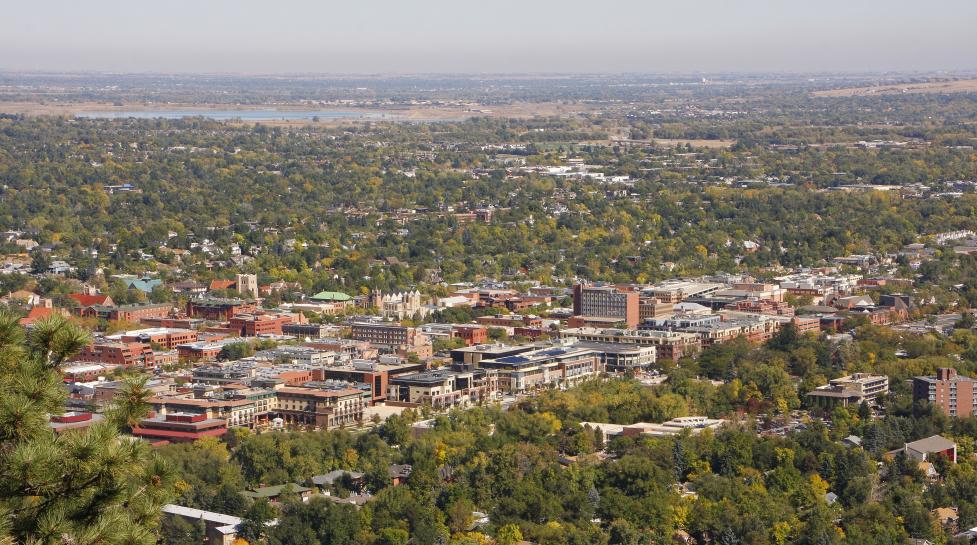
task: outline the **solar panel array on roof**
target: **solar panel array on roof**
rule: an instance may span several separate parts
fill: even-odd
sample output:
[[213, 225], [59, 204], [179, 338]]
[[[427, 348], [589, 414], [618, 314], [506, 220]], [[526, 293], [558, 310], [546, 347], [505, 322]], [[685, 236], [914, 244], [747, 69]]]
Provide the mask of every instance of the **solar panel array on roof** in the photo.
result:
[[499, 358], [495, 361], [503, 363], [511, 363], [515, 364], [520, 363], [525, 363], [531, 361], [527, 358], [522, 356], [507, 356], [505, 357]]

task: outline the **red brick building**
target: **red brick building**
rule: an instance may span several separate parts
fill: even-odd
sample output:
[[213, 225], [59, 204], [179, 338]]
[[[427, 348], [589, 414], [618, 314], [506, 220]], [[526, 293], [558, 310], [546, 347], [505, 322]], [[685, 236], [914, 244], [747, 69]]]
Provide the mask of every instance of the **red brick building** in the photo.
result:
[[144, 419], [131, 430], [133, 436], [145, 439], [155, 444], [163, 444], [173, 442], [191, 442], [206, 437], [218, 437], [224, 435], [227, 431], [226, 420], [209, 418], [204, 414], [178, 413], [170, 413], [163, 416]]
[[137, 330], [124, 333], [119, 336], [119, 341], [127, 343], [137, 343], [149, 344], [154, 343], [163, 347], [169, 350], [175, 349], [178, 345], [197, 341], [199, 337], [199, 332], [189, 329], [165, 328], [151, 328], [149, 329]]
[[98, 343], [87, 346], [75, 357], [74, 361], [103, 363], [126, 366], [139, 366], [149, 368], [155, 367], [155, 363], [152, 348], [139, 342], [111, 342], [109, 343]]
[[476, 318], [476, 322], [483, 326], [498, 327], [533, 327], [535, 328], [542, 327], [542, 321], [538, 316], [512, 314], [508, 315], [498, 314], [491, 316], [483, 316]]
[[940, 408], [948, 417], [977, 415], [977, 400], [974, 395], [976, 381], [972, 378], [958, 375], [956, 369], [950, 368], [938, 368], [935, 376], [919, 376], [913, 378], [913, 400], [926, 400]]
[[239, 299], [192, 299], [187, 304], [187, 314], [191, 317], [217, 321], [225, 321], [229, 320], [238, 314], [253, 313], [256, 311], [256, 305], [252, 302]]
[[67, 297], [77, 302], [81, 309], [93, 306], [114, 306], [114, 302], [109, 295], [103, 294], [72, 293], [67, 295]]
[[236, 314], [229, 321], [230, 328], [236, 331], [239, 335], [250, 337], [262, 335], [283, 335], [282, 326], [292, 322], [292, 317], [287, 315], [259, 314]]
[[171, 304], [165, 303], [159, 304], [141, 304], [117, 306], [105, 306], [99, 305], [87, 307], [81, 310], [81, 316], [90, 317], [112, 321], [118, 320], [134, 322], [138, 322], [143, 319], [165, 318], [170, 314], [173, 308]]
[[486, 327], [471, 325], [457, 325], [452, 328], [452, 332], [455, 337], [463, 340], [466, 346], [471, 346], [487, 342], [488, 336], [488, 331]]
[[799, 334], [813, 333], [818, 334], [821, 330], [821, 319], [818, 317], [802, 317], [796, 316], [791, 320]]

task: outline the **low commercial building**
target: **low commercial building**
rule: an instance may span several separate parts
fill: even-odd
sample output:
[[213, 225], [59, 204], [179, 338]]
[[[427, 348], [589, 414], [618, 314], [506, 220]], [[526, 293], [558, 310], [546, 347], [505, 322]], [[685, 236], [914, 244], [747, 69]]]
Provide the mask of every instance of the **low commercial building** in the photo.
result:
[[567, 328], [558, 332], [561, 339], [571, 338], [583, 341], [617, 344], [632, 344], [640, 346], [654, 346], [656, 350], [656, 359], [676, 361], [683, 357], [695, 355], [701, 351], [702, 342], [698, 334], [675, 331], [653, 330], [636, 330], [605, 328]]
[[88, 382], [97, 380], [99, 377], [103, 377], [110, 371], [111, 367], [103, 364], [80, 363], [76, 364], [68, 364], [62, 368], [62, 374], [65, 382]]
[[648, 319], [660, 318], [672, 314], [674, 307], [674, 303], [661, 301], [653, 297], [641, 297], [639, 301], [639, 323]]
[[207, 545], [231, 545], [235, 542], [243, 519], [229, 515], [201, 510], [173, 504], [169, 504], [162, 507], [163, 516], [178, 517], [191, 524], [195, 524], [201, 521], [205, 524], [206, 541]]
[[702, 416], [690, 416], [677, 418], [661, 423], [651, 423], [643, 422], [627, 425], [593, 422], [581, 422], [581, 426], [601, 431], [605, 439], [621, 436], [632, 436], [646, 435], [657, 437], [667, 437], [677, 435], [688, 429], [692, 434], [697, 434], [706, 429], [718, 429], [728, 422], [723, 419], [714, 419]]
[[192, 362], [201, 361], [209, 361], [216, 360], [225, 345], [246, 342], [238, 338], [227, 338], [218, 340], [206, 341], [200, 341], [178, 345], [176, 348], [179, 356], [180, 360]]
[[239, 427], [256, 428], [267, 424], [269, 415], [277, 406], [277, 399], [274, 391], [270, 390], [252, 391], [250, 395], [241, 395], [225, 398], [194, 398], [179, 396], [155, 396], [149, 399], [149, 403], [157, 414], [164, 417], [170, 414], [195, 415], [201, 415], [207, 419], [220, 419], [225, 421], [228, 427]]
[[282, 334], [301, 338], [318, 339], [330, 336], [336, 332], [335, 327], [328, 324], [299, 324], [290, 322], [282, 324]]
[[167, 414], [144, 419], [137, 425], [133, 427], [131, 432], [133, 436], [145, 439], [157, 444], [163, 442], [192, 442], [205, 437], [218, 437], [224, 435], [227, 431], [227, 424], [224, 419], [216, 418], [208, 418], [207, 414], [171, 412]]
[[462, 339], [466, 346], [471, 346], [484, 343], [488, 340], [488, 331], [485, 327], [473, 325], [453, 325], [452, 331], [455, 338]]
[[697, 315], [677, 315], [671, 318], [646, 321], [640, 325], [638, 329], [647, 330], [674, 331], [698, 334], [703, 346], [707, 346], [727, 342], [742, 336], [751, 342], [757, 343], [769, 340], [779, 330], [781, 325], [779, 321], [763, 315], [744, 315], [740, 317], [724, 319], [722, 315], [714, 314]]
[[354, 340], [366, 341], [378, 346], [391, 347], [414, 344], [417, 334], [416, 329], [392, 323], [356, 322], [351, 325], [351, 338]]
[[285, 362], [287, 363], [306, 366], [325, 366], [334, 365], [336, 358], [336, 353], [332, 351], [308, 346], [283, 345], [257, 352], [249, 359], [257, 361]]
[[430, 357], [432, 353], [430, 339], [415, 328], [403, 326], [397, 324], [373, 322], [353, 322], [351, 326], [351, 336], [352, 340], [366, 341], [377, 347], [385, 353], [397, 353], [405, 355], [414, 353], [421, 358]]
[[69, 411], [59, 415], [52, 415], [49, 420], [49, 427], [57, 434], [65, 433], [71, 430], [78, 430], [85, 429], [96, 423], [104, 421], [105, 417], [102, 414], [85, 411]]
[[794, 316], [791, 322], [796, 327], [797, 333], [802, 335], [810, 333], [819, 334], [821, 330], [821, 319], [816, 316], [812, 317], [800, 316]]
[[495, 359], [520, 354], [534, 350], [533, 345], [527, 345], [513, 346], [498, 343], [494, 344], [482, 344], [451, 350], [452, 366], [457, 369], [467, 369], [469, 370], [477, 368], [482, 360]]

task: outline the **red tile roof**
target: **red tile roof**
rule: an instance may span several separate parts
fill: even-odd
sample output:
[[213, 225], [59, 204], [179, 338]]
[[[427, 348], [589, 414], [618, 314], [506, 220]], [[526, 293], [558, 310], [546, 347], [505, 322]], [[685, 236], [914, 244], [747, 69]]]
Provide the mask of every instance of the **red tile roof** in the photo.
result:
[[32, 324], [36, 321], [53, 315], [56, 311], [52, 308], [40, 307], [33, 307], [28, 313], [26, 317], [20, 319], [19, 323], [26, 326]]
[[236, 284], [235, 280], [229, 280], [215, 279], [210, 282], [209, 290], [224, 290], [233, 288]]
[[82, 307], [88, 307], [96, 305], [104, 305], [109, 298], [109, 296], [104, 294], [96, 295], [92, 295], [80, 293], [72, 293], [67, 296], [79, 302]]

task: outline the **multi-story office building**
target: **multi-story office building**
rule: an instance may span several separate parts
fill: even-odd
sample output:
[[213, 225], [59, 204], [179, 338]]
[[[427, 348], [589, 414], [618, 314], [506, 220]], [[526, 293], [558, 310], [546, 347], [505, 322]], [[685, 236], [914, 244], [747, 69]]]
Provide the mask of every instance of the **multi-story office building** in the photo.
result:
[[480, 400], [490, 398], [498, 390], [498, 376], [496, 372], [483, 369], [468, 371], [456, 371], [440, 369], [436, 369], [416, 373], [402, 375], [390, 378], [388, 396], [387, 400], [429, 405], [434, 408], [439, 409], [476, 403]]
[[499, 389], [509, 393], [520, 392], [551, 386], [568, 387], [588, 378], [599, 375], [604, 369], [596, 352], [591, 349], [566, 345], [534, 350], [514, 355], [482, 360], [478, 363], [478, 368], [498, 371]]
[[873, 375], [865, 373], [856, 373], [852, 375], [832, 379], [828, 385], [821, 386], [806, 394], [816, 403], [823, 406], [840, 406], [858, 405], [864, 402], [872, 405], [878, 397], [886, 395], [889, 390], [889, 381], [886, 375]]
[[522, 327], [542, 327], [542, 320], [537, 316], [532, 315], [504, 314], [498, 314], [489, 316], [481, 316], [476, 318], [476, 322], [482, 326], [491, 327], [507, 327], [511, 328]]
[[229, 321], [229, 327], [237, 331], [240, 336], [248, 337], [270, 335], [283, 335], [283, 325], [293, 322], [293, 319], [291, 315], [256, 313], [252, 314], [242, 313], [236, 314]]
[[581, 341], [574, 344], [574, 346], [592, 349], [597, 355], [602, 365], [607, 371], [620, 373], [648, 371], [656, 364], [657, 350], [655, 346], [649, 346], [633, 344], [601, 343]]
[[355, 340], [366, 341], [378, 346], [391, 347], [409, 345], [413, 345], [415, 341], [416, 331], [414, 328], [403, 326], [396, 324], [365, 322], [359, 322], [351, 324], [351, 338]]
[[638, 324], [640, 313], [639, 308], [640, 302], [638, 293], [634, 291], [623, 290], [609, 286], [590, 286], [574, 285], [573, 309], [576, 316], [613, 319], [633, 327]]

